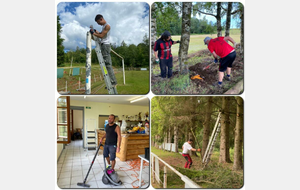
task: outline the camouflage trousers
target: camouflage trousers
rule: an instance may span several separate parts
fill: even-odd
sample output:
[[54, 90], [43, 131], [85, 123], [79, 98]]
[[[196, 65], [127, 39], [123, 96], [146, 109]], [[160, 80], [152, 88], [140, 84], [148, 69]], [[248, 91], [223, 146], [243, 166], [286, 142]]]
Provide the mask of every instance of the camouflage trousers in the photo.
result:
[[117, 83], [117, 82], [113, 69], [112, 65], [111, 56], [110, 54], [111, 48], [110, 44], [101, 44], [101, 50], [102, 54], [106, 67], [107, 71], [112, 83], [112, 85], [116, 85]]

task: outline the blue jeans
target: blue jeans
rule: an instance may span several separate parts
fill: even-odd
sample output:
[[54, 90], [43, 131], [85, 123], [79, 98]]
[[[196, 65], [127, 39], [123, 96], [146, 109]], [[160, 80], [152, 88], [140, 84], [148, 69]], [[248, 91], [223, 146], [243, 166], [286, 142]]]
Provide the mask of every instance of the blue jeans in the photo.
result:
[[171, 57], [168, 59], [160, 59], [160, 63], [161, 75], [162, 78], [166, 78], [166, 75], [168, 75], [168, 78], [172, 77], [173, 62], [173, 58]]

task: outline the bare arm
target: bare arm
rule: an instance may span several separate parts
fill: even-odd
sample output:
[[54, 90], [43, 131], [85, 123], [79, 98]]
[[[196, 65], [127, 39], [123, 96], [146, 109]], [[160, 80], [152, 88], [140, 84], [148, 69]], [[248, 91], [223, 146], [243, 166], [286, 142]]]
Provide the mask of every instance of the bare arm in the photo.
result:
[[115, 130], [116, 134], [117, 132], [118, 138], [118, 142], [117, 149], [117, 153], [120, 152], [121, 139], [121, 135], [120, 128], [118, 125]]
[[223, 38], [225, 39], [223, 40], [228, 41], [229, 40], [235, 47], [236, 42], [229, 36], [227, 36]]
[[106, 139], [106, 133], [105, 133], [100, 140], [100, 145], [105, 137]]
[[158, 59], [158, 51], [154, 51], [155, 58]]
[[99, 31], [94, 32], [94, 35], [99, 38], [103, 38], [109, 31], [110, 29], [110, 25], [106, 25], [103, 31], [101, 32], [97, 32]]

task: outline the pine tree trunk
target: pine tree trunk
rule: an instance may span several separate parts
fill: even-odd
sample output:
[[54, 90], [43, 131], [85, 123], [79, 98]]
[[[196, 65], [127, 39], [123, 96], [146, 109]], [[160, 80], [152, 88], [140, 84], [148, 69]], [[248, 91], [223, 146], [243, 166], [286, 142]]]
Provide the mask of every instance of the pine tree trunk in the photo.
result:
[[219, 163], [227, 163], [231, 162], [229, 158], [230, 158], [229, 149], [228, 145], [230, 144], [228, 143], [229, 139], [228, 131], [229, 125], [229, 119], [228, 112], [229, 98], [231, 97], [222, 97], [222, 106], [221, 121], [221, 131], [220, 148], [220, 152]]
[[179, 46], [179, 51], [178, 56], [180, 73], [183, 73], [183, 64], [187, 61], [188, 55], [188, 51], [190, 39], [190, 34], [191, 18], [192, 2], [183, 2], [182, 5], [182, 23], [181, 42]]
[[209, 142], [209, 137], [211, 132], [210, 128], [211, 120], [212, 104], [212, 97], [207, 97], [207, 101], [205, 118], [203, 125], [203, 133], [202, 148], [201, 153], [202, 157], [203, 157]]
[[243, 168], [243, 158], [242, 154], [243, 146], [243, 124], [244, 120], [243, 116], [244, 116], [243, 100], [241, 97], [237, 97], [237, 112], [236, 121], [235, 132], [234, 151], [234, 155], [233, 170], [242, 170]]
[[232, 4], [232, 2], [228, 2], [228, 6], [227, 13], [226, 23], [225, 36], [229, 36], [230, 32], [231, 18]]
[[240, 41], [240, 55], [242, 58], [243, 60], [244, 58], [244, 12], [243, 5], [240, 5], [243, 7], [239, 8], [242, 10], [240, 10], [241, 12], [240, 16], [241, 22]]
[[217, 35], [218, 37], [222, 36], [222, 32], [221, 19], [221, 2], [218, 2], [217, 5], [217, 13], [216, 17], [217, 21]]

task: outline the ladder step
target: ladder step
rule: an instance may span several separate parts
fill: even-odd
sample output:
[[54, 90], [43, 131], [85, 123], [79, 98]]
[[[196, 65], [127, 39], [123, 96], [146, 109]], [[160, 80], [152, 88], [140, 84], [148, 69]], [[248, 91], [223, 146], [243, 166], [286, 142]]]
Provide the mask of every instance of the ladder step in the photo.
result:
[[89, 136], [89, 137], [86, 138], [92, 139], [96, 138], [94, 137]]
[[94, 142], [87, 142], [87, 144], [97, 144]]
[[96, 150], [96, 147], [88, 147], [88, 150]]
[[95, 131], [87, 131], [87, 133], [95, 133]]

